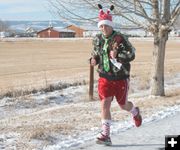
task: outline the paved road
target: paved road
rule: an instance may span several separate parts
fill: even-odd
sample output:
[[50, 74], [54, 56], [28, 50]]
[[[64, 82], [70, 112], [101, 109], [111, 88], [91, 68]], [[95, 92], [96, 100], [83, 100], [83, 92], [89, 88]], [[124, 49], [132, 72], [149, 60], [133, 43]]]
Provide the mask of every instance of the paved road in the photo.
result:
[[155, 121], [150, 123], [144, 124], [139, 128], [133, 128], [124, 132], [121, 132], [120, 135], [112, 135], [111, 139], [112, 139], [113, 144], [111, 147], [100, 145], [95, 144], [95, 141], [92, 141], [86, 145], [82, 145], [78, 148], [75, 149], [78, 150], [76, 149], [85, 150], [163, 150], [165, 146], [165, 135], [180, 135], [180, 112], [175, 115], [158, 121]]

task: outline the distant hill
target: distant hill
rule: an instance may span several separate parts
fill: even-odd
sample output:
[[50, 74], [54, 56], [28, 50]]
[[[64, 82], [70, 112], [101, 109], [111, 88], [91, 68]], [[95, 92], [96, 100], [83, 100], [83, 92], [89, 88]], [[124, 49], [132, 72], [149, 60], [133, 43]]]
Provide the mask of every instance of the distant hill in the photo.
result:
[[17, 31], [24, 31], [28, 28], [30, 27], [36, 29], [36, 30], [40, 30], [50, 26], [57, 27], [65, 27], [69, 24], [64, 23], [60, 21], [52, 20], [54, 21], [7, 21], [5, 22], [9, 25], [10, 29]]

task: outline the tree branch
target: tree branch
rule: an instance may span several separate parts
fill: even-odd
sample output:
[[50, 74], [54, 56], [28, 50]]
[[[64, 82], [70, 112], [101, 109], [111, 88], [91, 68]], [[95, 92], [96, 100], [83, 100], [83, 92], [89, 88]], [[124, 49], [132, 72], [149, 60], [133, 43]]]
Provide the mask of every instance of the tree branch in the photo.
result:
[[170, 27], [173, 25], [180, 14], [180, 8], [176, 8], [176, 9], [171, 17], [169, 22], [168, 25]]
[[174, 18], [174, 14], [175, 16], [176, 14], [177, 13], [180, 6], [180, 0], [179, 1], [176, 5], [172, 11], [171, 16], [171, 18]]
[[[72, 11], [72, 6], [71, 9], [67, 7], [64, 5], [64, 1], [56, 0], [56, 5], [55, 3], [51, 1], [51, 5], [53, 5], [54, 9], [55, 7], [57, 11], [58, 10], [57, 12], [60, 17], [67, 20], [71, 20], [83, 22], [88, 21], [95, 22], [97, 21], [93, 21], [97, 18], [86, 18], [80, 15], [79, 15], [76, 13]], [[61, 13], [62, 10], [57, 6], [61, 6], [61, 7], [64, 11]], [[65, 14], [64, 16], [61, 14]], [[68, 5], [70, 4], [68, 3], [67, 3]], [[70, 16], [71, 15], [73, 16]]]

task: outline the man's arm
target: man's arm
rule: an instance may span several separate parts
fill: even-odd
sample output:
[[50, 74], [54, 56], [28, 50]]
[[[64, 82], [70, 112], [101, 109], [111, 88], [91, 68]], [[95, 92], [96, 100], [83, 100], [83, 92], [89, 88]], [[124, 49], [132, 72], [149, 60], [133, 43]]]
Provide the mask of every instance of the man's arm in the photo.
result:
[[129, 41], [124, 35], [122, 35], [123, 39], [122, 43], [120, 44], [118, 50], [117, 61], [124, 63], [125, 63], [129, 62], [135, 59], [135, 49]]
[[94, 40], [93, 38], [93, 44], [92, 42], [93, 46], [93, 49], [91, 53], [91, 56], [90, 61], [92, 65], [100, 64], [99, 63], [99, 58], [100, 60], [99, 55], [100, 42], [98, 36], [99, 35], [95, 36]]

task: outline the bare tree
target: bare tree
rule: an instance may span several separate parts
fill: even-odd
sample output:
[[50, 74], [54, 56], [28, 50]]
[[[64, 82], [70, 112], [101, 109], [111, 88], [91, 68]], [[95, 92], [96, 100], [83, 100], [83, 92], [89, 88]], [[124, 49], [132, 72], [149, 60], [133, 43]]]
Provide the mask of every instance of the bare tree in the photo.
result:
[[175, 22], [180, 13], [180, 0], [79, 0], [78, 2], [75, 0], [47, 0], [50, 2], [50, 6], [56, 11], [53, 12], [65, 20], [72, 21], [72, 20], [85, 22], [89, 21], [96, 22], [97, 20], [97, 4], [100, 3], [104, 5], [105, 7], [109, 6], [113, 4], [115, 6], [114, 13], [114, 17], [117, 22], [120, 20], [130, 24], [136, 25], [145, 29], [146, 31], [151, 32], [154, 37], [154, 45], [152, 65], [151, 86], [151, 94], [158, 96], [165, 96], [164, 85], [164, 69], [165, 51], [166, 43], [168, 39], [168, 34], [171, 28]]

